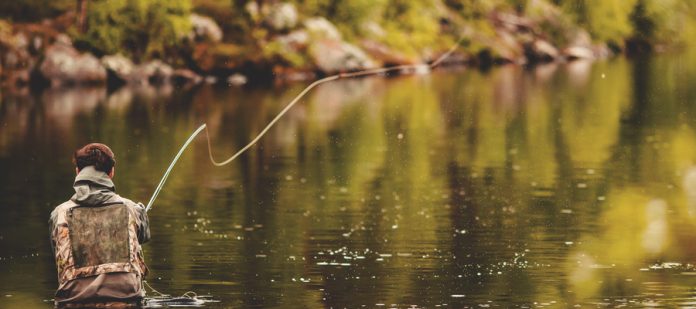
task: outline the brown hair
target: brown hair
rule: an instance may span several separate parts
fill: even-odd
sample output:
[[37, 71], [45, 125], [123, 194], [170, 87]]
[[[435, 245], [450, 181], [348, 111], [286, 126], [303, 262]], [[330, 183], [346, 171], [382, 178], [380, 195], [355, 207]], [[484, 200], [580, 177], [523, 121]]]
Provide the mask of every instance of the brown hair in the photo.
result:
[[94, 166], [96, 170], [102, 171], [106, 173], [110, 173], [115, 163], [115, 156], [111, 149], [107, 145], [99, 143], [90, 143], [75, 151], [73, 158], [73, 162], [78, 169], [81, 170], [87, 166]]

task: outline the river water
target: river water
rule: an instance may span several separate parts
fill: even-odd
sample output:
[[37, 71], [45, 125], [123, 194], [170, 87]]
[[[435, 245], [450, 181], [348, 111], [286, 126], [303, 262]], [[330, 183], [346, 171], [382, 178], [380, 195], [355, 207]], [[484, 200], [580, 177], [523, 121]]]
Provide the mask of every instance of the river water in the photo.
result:
[[[696, 307], [696, 74], [696, 58], [692, 52], [646, 58], [545, 65], [529, 68], [508, 65], [487, 70], [449, 69], [423, 75], [343, 80], [320, 86], [283, 118], [260, 143], [233, 163], [217, 169], [210, 164], [204, 138], [198, 138], [180, 160], [150, 214], [152, 241], [143, 247], [151, 271], [147, 283], [159, 291], [178, 296], [190, 290], [217, 300], [207, 308], [378, 308], [583, 307]], [[271, 88], [198, 87], [193, 89], [147, 88], [45, 90], [39, 93], [3, 92], [0, 111], [0, 308], [49, 308], [57, 280], [48, 240], [47, 219], [52, 209], [72, 194], [71, 152], [86, 143], [99, 140], [110, 145], [117, 155], [116, 192], [145, 203], [180, 145], [197, 126], [206, 122], [211, 130], [214, 154], [219, 161], [242, 147], [306, 85], [299, 83]]]

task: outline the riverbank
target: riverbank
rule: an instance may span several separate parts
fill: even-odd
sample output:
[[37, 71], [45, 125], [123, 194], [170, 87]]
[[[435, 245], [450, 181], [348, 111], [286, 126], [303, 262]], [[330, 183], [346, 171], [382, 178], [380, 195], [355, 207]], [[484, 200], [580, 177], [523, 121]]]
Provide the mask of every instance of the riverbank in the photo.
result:
[[[56, 87], [79, 85], [105, 85], [116, 87], [124, 84], [155, 85], [169, 84], [177, 86], [210, 83], [242, 85], [248, 82], [282, 82], [311, 79], [336, 73], [405, 64], [430, 63], [461, 39], [460, 47], [443, 65], [464, 65], [482, 67], [500, 64], [528, 64], [606, 58], [616, 54], [642, 52], [666, 48], [667, 44], [627, 32], [620, 39], [593, 34], [591, 29], [573, 21], [562, 8], [545, 1], [528, 1], [523, 7], [507, 5], [479, 9], [474, 14], [454, 5], [436, 2], [426, 5], [403, 4], [399, 13], [389, 12], [395, 8], [383, 6], [380, 18], [374, 18], [377, 4], [366, 11], [367, 16], [342, 17], [338, 13], [332, 20], [313, 13], [312, 8], [290, 2], [241, 2], [243, 6], [235, 7], [215, 1], [194, 1], [193, 8], [173, 17], [168, 15], [163, 20], [178, 19], [168, 42], [152, 46], [158, 34], [151, 31], [138, 35], [151, 37], [141, 42], [129, 40], [127, 32], [112, 35], [118, 28], [95, 24], [78, 31], [81, 18], [99, 21], [97, 13], [79, 16], [73, 10], [38, 22], [18, 22], [0, 21], [0, 73], [2, 86], [12, 88], [31, 86]], [[643, 15], [636, 6], [630, 16], [635, 24]], [[360, 7], [348, 7], [346, 12], [362, 12]], [[400, 18], [391, 21], [388, 16]]]

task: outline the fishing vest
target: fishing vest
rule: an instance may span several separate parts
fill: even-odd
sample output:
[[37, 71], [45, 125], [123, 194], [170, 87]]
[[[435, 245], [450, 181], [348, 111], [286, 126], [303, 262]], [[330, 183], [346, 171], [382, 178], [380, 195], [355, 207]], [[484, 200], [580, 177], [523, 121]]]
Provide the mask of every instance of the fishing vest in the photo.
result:
[[122, 272], [129, 272], [134, 273], [141, 277], [148, 273], [137, 237], [137, 225], [135, 211], [122, 201], [109, 202], [95, 206], [81, 206], [69, 200], [59, 207], [52, 238], [55, 244], [55, 258], [58, 271], [58, 280], [60, 285], [75, 279], [109, 273]]

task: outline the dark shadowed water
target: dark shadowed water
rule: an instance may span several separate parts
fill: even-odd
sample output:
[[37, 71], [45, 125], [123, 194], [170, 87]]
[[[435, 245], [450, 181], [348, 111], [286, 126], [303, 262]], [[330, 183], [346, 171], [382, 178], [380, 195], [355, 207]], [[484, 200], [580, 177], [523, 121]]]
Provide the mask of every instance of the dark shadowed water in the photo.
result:
[[[144, 248], [151, 273], [147, 282], [158, 291], [179, 295], [191, 290], [219, 301], [206, 306], [216, 308], [340, 308], [621, 307], [696, 307], [696, 56], [686, 53], [633, 60], [620, 58], [604, 62], [545, 65], [530, 69], [508, 65], [485, 72], [470, 69], [441, 71], [426, 75], [346, 80], [320, 86], [278, 123], [259, 144], [231, 164], [218, 169], [210, 164], [203, 136], [196, 140], [180, 160], [150, 214], [152, 239]], [[71, 195], [74, 171], [69, 158], [73, 150], [90, 141], [110, 144], [118, 157], [115, 184], [120, 195], [146, 202], [180, 145], [197, 126], [207, 122], [212, 134], [215, 156], [221, 160], [246, 144], [306, 84], [302, 83], [276, 89], [250, 89], [203, 87], [195, 89], [94, 89], [48, 90], [38, 93], [3, 92], [0, 112], [0, 308], [50, 307], [57, 280], [48, 240], [47, 218], [52, 209]]]

